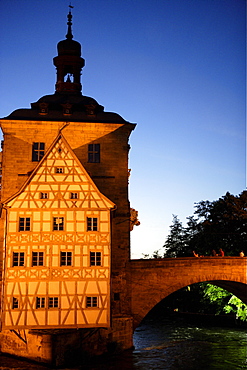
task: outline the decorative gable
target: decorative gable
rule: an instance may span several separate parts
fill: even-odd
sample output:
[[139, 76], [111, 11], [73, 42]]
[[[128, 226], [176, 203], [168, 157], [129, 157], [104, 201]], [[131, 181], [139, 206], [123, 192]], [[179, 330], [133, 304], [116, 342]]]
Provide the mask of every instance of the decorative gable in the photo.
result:
[[109, 209], [114, 208], [114, 204], [99, 191], [93, 181], [72, 150], [62, 135], [60, 134], [51, 146], [42, 160], [37, 166], [30, 177], [19, 192], [4, 203], [13, 208], [27, 208], [31, 209], [44, 208], [71, 208], [75, 207], [85, 209]]

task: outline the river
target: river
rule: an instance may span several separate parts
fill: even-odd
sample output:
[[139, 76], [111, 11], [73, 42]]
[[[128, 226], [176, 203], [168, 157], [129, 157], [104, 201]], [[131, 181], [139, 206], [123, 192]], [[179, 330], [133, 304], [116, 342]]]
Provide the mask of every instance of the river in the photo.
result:
[[[206, 323], [202, 324], [199, 319], [197, 321], [182, 317], [174, 314], [168, 317], [160, 317], [148, 316], [137, 329], [134, 334], [134, 341], [135, 349], [109, 358], [104, 358], [94, 364], [88, 365], [84, 364], [80, 367], [65, 368], [68, 370], [73, 369], [100, 370], [154, 370], [158, 369], [167, 370], [234, 370], [247, 369], [247, 340], [246, 329], [239, 327], [222, 327]], [[49, 369], [48, 367], [10, 358], [6, 356], [0, 356], [0, 370], [24, 370], [28, 369], [33, 370], [42, 370]]]

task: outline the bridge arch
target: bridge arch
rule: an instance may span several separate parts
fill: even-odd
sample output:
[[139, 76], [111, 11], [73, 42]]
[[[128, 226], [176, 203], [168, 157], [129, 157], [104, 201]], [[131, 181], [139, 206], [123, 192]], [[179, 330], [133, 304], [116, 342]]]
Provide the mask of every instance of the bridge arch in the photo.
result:
[[132, 313], [134, 321], [134, 328], [136, 328], [151, 309], [162, 300], [171, 294], [186, 286], [202, 282], [207, 282], [226, 289], [247, 303], [247, 288], [246, 265], [246, 258], [234, 257], [216, 257], [196, 258], [181, 258], [148, 260], [131, 260], [131, 281], [132, 303]]

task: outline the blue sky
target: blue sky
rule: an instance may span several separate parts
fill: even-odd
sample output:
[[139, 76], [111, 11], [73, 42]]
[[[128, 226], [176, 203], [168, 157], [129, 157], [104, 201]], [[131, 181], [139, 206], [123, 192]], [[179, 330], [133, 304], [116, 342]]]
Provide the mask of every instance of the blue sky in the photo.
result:
[[[82, 74], [83, 94], [94, 98], [109, 111], [117, 112], [126, 120], [138, 124], [130, 139], [130, 198], [131, 206], [139, 211], [140, 225], [131, 232], [132, 257], [136, 258], [161, 248], [165, 241], [174, 213], [184, 222], [194, 211], [194, 203], [203, 200], [216, 200], [227, 192], [237, 195], [246, 188], [246, 74], [245, 43], [246, 13], [244, 0], [124, 0], [73, 0], [73, 38], [82, 44], [82, 56], [87, 61]], [[57, 42], [65, 38], [68, 7], [69, 2], [64, 0], [1, 0], [0, 48], [1, 52], [0, 71], [0, 117], [4, 117], [17, 108], [26, 107], [44, 95], [53, 93], [56, 77], [52, 59], [57, 53], [56, 48]]]

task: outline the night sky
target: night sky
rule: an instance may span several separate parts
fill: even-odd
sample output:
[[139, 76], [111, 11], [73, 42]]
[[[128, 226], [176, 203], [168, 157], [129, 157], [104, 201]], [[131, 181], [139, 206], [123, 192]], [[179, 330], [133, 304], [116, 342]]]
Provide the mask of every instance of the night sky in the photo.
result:
[[[131, 232], [132, 258], [138, 258], [147, 253], [162, 248], [172, 222], [172, 213], [178, 216], [185, 226], [186, 218], [194, 213], [194, 203], [203, 200], [216, 200], [227, 192], [238, 195], [246, 188], [246, 164], [245, 144], [246, 117], [245, 113], [246, 101], [246, 63], [245, 54], [246, 4], [244, 0], [97, 0], [73, 0], [73, 39], [82, 43], [82, 56], [87, 61], [82, 74], [83, 94], [94, 98], [109, 111], [119, 113], [125, 120], [138, 124], [130, 138], [130, 206], [139, 211], [140, 225]], [[1, 52], [0, 71], [0, 117], [5, 117], [18, 108], [27, 108], [42, 96], [54, 93], [56, 73], [52, 60], [57, 54], [56, 44], [65, 37], [69, 1], [62, 0], [1, 0], [0, 48]]]

